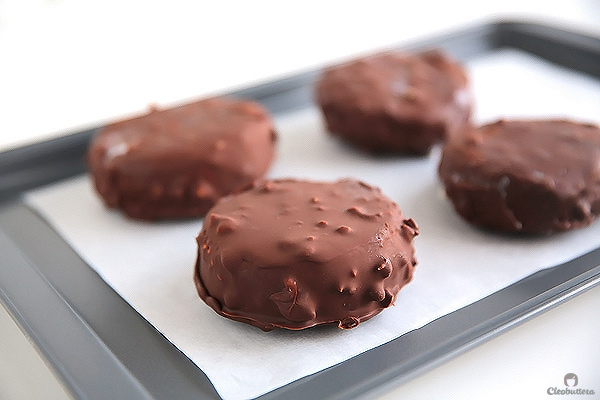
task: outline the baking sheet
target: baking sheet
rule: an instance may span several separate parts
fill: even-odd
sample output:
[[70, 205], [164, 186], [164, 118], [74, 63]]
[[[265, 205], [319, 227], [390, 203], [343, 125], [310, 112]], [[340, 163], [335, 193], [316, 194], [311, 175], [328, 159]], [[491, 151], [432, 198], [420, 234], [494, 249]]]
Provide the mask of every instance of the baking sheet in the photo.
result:
[[[558, 264], [597, 247], [600, 228], [598, 223], [582, 230], [543, 238], [514, 238], [486, 233], [470, 227], [457, 217], [443, 195], [435, 173], [440, 149], [425, 158], [372, 157], [354, 150], [325, 134], [318, 110], [311, 108], [278, 117], [276, 121], [280, 135], [278, 159], [270, 173], [272, 177], [292, 176], [328, 180], [352, 176], [379, 186], [411, 217], [419, 223], [422, 233], [415, 242], [419, 262], [413, 282], [401, 291], [394, 307], [350, 331], [322, 328], [298, 332], [276, 331], [268, 333], [220, 317], [198, 299], [191, 279], [196, 249], [194, 238], [201, 226], [201, 220], [150, 224], [127, 220], [117, 212], [104, 209], [86, 177], [80, 177], [28, 194], [27, 200], [117, 292], [206, 373], [221, 396], [226, 399], [252, 398], [354, 356], [496, 291], [540, 269]], [[476, 121], [482, 122], [499, 117], [523, 116], [568, 117], [599, 123], [597, 111], [600, 107], [600, 83], [595, 79], [558, 67], [515, 50], [500, 50], [468, 62], [477, 101]]]

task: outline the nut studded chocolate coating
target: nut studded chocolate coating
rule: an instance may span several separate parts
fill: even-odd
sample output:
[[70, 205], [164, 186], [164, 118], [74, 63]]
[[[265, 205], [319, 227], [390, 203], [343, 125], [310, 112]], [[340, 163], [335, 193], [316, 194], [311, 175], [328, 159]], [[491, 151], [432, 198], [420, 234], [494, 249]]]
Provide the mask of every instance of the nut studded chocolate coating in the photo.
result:
[[195, 282], [200, 297], [220, 315], [256, 326], [266, 331], [277, 327], [298, 330], [321, 324], [335, 324], [344, 329], [351, 328], [372, 317], [393, 303], [400, 288], [411, 280], [416, 263], [412, 241], [419, 229], [412, 219], [404, 217], [400, 209], [378, 189], [354, 180], [343, 180], [331, 183], [291, 180], [274, 180], [261, 183], [240, 194], [221, 199], [207, 214], [202, 231], [197, 238], [198, 254], [195, 272]]
[[266, 110], [255, 102], [221, 98], [213, 98], [169, 109], [151, 111], [145, 115], [109, 125], [99, 131], [88, 150], [88, 164], [97, 190], [107, 206], [120, 209], [129, 217], [146, 220], [198, 217], [204, 215], [217, 199], [245, 187], [266, 173], [274, 156], [276, 135], [272, 121]]
[[472, 106], [471, 94], [467, 76], [462, 66], [441, 52], [434, 50], [421, 53], [390, 52], [380, 53], [351, 61], [325, 70], [316, 86], [317, 99], [325, 119], [328, 131], [367, 151], [389, 153], [426, 154], [432, 146], [458, 131], [469, 122]]
[[565, 120], [519, 120], [505, 121], [501, 120], [466, 132], [461, 136], [449, 141], [444, 148], [439, 168], [439, 174], [449, 197], [458, 213], [472, 224], [505, 232], [546, 233], [564, 231], [589, 225], [600, 213], [600, 128], [594, 125], [582, 124]]

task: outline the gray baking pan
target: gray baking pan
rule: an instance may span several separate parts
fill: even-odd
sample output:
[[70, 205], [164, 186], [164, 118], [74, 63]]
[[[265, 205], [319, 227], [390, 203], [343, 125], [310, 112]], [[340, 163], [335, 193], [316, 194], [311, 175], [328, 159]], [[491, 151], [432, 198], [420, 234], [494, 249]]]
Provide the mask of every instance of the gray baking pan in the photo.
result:
[[[95, 129], [0, 153], [0, 300], [50, 364], [75, 398], [90, 399], [124, 398], [129, 399], [219, 399], [218, 395], [203, 372], [144, 319], [109, 286], [33, 211], [21, 202], [20, 195], [25, 191], [85, 172], [84, 154]], [[263, 395], [262, 399], [339, 399], [367, 397], [385, 389], [389, 382], [397, 384], [591, 287], [600, 282], [600, 247], [567, 263], [543, 270], [474, 303], [438, 319], [423, 327], [337, 365]], [[476, 26], [402, 47], [413, 49], [442, 48], [463, 61], [505, 47], [512, 47], [600, 79], [600, 39], [539, 24], [503, 21]], [[255, 99], [265, 105], [275, 116], [309, 106], [312, 101], [312, 84], [319, 71], [313, 71], [228, 94]]]

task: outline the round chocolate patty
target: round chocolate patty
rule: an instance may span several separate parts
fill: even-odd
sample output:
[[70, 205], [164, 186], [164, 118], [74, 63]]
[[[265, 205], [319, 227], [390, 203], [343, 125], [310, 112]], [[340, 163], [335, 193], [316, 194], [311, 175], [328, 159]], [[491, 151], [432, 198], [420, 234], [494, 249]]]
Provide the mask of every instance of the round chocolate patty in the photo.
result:
[[500, 121], [467, 131], [445, 145], [439, 167], [439, 174], [448, 195], [458, 213], [472, 224], [506, 232], [545, 233], [568, 230], [588, 225], [600, 214], [600, 130], [597, 126], [562, 120], [527, 120], [505, 121]]
[[467, 77], [462, 66], [437, 50], [416, 54], [397, 52], [379, 53], [326, 69], [317, 83], [316, 88], [317, 99], [323, 113], [328, 131], [365, 150], [374, 152], [426, 154], [433, 145], [458, 131], [469, 121], [472, 103]]
[[397, 205], [375, 188], [354, 180], [343, 180], [333, 183], [322, 183], [292, 180], [275, 180], [261, 183], [242, 193], [221, 199], [209, 212], [197, 240], [199, 249], [195, 272], [195, 281], [200, 297], [220, 315], [268, 330], [278, 327], [297, 330], [320, 324], [336, 324], [341, 328], [353, 328], [392, 304], [400, 288], [411, 280], [415, 261], [412, 240], [419, 232], [414, 220], [405, 218]]
[[98, 192], [108, 206], [121, 209], [131, 218], [152, 219], [198, 217], [204, 215], [218, 198], [245, 187], [265, 174], [273, 159], [276, 135], [270, 116], [261, 106], [253, 102], [221, 98], [214, 98], [164, 110], [152, 110], [146, 115], [112, 124], [101, 129], [93, 140], [88, 152], [88, 164]]

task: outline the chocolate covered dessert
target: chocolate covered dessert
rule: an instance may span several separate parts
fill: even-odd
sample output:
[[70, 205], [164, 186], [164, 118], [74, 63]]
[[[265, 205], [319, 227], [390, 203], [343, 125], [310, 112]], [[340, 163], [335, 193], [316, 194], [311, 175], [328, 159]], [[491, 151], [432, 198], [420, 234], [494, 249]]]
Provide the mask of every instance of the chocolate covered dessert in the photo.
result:
[[218, 198], [243, 188], [266, 173], [274, 156], [276, 136], [272, 120], [265, 109], [255, 102], [221, 98], [213, 98], [169, 109], [160, 110], [154, 109], [145, 115], [111, 124], [101, 129], [93, 140], [88, 152], [88, 164], [97, 190], [107, 206], [120, 209], [129, 217], [148, 220], [195, 217], [202, 217]]
[[464, 219], [475, 225], [506, 232], [546, 233], [564, 231], [589, 225], [600, 213], [600, 130], [598, 126], [563, 120], [502, 120], [471, 129], [449, 141], [444, 147], [438, 173], [456, 210]]
[[294, 180], [272, 180], [257, 184], [245, 192], [223, 198], [207, 213], [202, 230], [197, 238], [198, 254], [195, 272], [195, 282], [200, 297], [220, 315], [256, 326], [266, 331], [278, 328], [297, 330], [321, 324], [333, 324], [345, 329], [354, 327], [393, 304], [399, 289], [411, 280], [416, 263], [412, 241], [418, 233], [417, 223], [403, 215], [397, 205], [376, 188], [355, 180], [345, 180], [329, 183]]
[[438, 51], [430, 51], [422, 53], [392, 52], [379, 53], [325, 69], [316, 86], [316, 96], [324, 117], [328, 131], [360, 148], [371, 152], [425, 154], [437, 143], [452, 135], [469, 122], [472, 102], [467, 76], [462, 66], [448, 56]]

